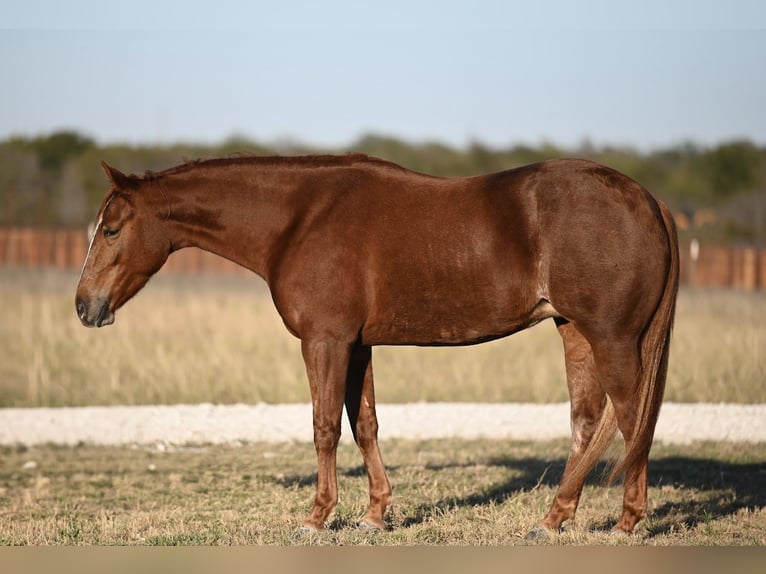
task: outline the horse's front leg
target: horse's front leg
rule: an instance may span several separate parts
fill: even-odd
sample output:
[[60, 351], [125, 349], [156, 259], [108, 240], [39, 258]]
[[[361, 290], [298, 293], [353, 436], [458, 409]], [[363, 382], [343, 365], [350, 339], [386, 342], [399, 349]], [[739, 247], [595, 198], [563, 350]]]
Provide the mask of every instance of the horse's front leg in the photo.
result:
[[302, 340], [302, 350], [312, 396], [314, 441], [318, 460], [317, 489], [313, 508], [310, 514], [303, 523], [303, 528], [310, 530], [322, 530], [325, 522], [335, 508], [338, 499], [336, 463], [336, 455], [340, 434], [341, 419], [351, 346], [329, 338]]

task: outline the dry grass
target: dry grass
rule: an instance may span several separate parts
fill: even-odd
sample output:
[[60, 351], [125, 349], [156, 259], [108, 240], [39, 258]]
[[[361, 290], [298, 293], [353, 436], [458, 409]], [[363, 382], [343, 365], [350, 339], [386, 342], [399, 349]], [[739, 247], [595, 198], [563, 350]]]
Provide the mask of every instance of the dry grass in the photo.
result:
[[[387, 441], [382, 444], [396, 498], [388, 519], [392, 530], [375, 534], [359, 533], [353, 526], [365, 509], [367, 481], [354, 448], [344, 444], [339, 451], [340, 505], [326, 532], [306, 538], [294, 538], [293, 533], [308, 510], [314, 493], [315, 459], [311, 444], [254, 444], [241, 447], [201, 447], [166, 451], [86, 447], [66, 448], [3, 449], [0, 464], [0, 545], [229, 545], [260, 544], [407, 545], [527, 545], [523, 537], [548, 508], [565, 461], [567, 443], [509, 443], [501, 441], [435, 441]], [[766, 445], [710, 444], [677, 447], [656, 446], [651, 464], [650, 517], [640, 524], [634, 537], [614, 538], [607, 533], [621, 506], [621, 489], [591, 483], [586, 487], [578, 517], [553, 542], [570, 545], [766, 545], [766, 494], [762, 487], [766, 463]]]
[[[309, 397], [298, 341], [287, 333], [262, 282], [254, 277], [177, 277], [160, 275], [118, 314], [116, 325], [100, 330], [82, 328], [74, 314], [73, 297], [77, 276], [69, 273], [0, 270], [0, 341], [0, 406], [40, 406], [129, 404], [307, 402]], [[381, 402], [439, 401], [524, 402], [558, 402], [567, 400], [561, 343], [552, 323], [548, 322], [504, 340], [466, 348], [376, 348], [374, 354], [377, 394]], [[766, 403], [766, 360], [766, 295], [723, 292], [681, 292], [666, 400]]]

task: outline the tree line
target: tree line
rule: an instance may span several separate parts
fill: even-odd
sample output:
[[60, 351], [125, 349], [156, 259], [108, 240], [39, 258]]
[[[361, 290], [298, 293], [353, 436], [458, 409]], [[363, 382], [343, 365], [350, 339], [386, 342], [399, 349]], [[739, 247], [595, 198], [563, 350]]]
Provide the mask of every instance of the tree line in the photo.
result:
[[257, 155], [361, 152], [387, 159], [417, 171], [442, 176], [464, 176], [502, 170], [549, 158], [571, 156], [589, 158], [620, 170], [638, 181], [673, 209], [684, 234], [699, 236], [715, 242], [766, 245], [766, 149], [744, 139], [707, 147], [689, 143], [643, 153], [628, 147], [597, 147], [586, 142], [573, 149], [565, 149], [552, 144], [534, 146], [518, 144], [503, 148], [491, 147], [478, 142], [459, 148], [436, 142], [415, 143], [369, 133], [343, 149], [320, 149], [298, 143], [264, 144], [242, 137], [234, 137], [215, 145], [180, 144], [144, 146], [100, 145], [90, 138], [75, 131], [61, 131], [38, 137], [13, 137], [0, 142], [0, 226], [67, 227], [85, 226], [94, 216], [106, 189], [106, 182], [99, 163], [102, 159], [128, 173], [142, 173], [147, 170], [158, 171], [189, 160], [245, 154]]

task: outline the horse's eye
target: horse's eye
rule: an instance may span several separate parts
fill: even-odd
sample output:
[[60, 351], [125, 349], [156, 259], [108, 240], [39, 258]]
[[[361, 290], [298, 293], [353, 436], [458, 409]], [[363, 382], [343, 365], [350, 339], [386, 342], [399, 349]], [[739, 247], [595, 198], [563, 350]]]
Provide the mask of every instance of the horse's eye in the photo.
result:
[[108, 238], [112, 238], [117, 236], [120, 232], [120, 229], [108, 229], [107, 227], [103, 227], [103, 233], [104, 237]]

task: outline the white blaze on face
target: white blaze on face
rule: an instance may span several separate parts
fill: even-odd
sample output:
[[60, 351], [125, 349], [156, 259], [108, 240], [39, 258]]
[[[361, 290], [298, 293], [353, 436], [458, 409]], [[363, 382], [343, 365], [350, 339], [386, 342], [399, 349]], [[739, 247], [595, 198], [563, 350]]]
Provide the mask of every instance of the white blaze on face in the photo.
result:
[[83, 267], [81, 271], [80, 280], [81, 280], [88, 262], [91, 252], [93, 244], [102, 225], [103, 221], [103, 216], [108, 206], [111, 202], [114, 196], [112, 196], [107, 202], [100, 214], [99, 218], [92, 230], [89, 240], [89, 245], [85, 260]]
[[101, 216], [92, 229], [92, 231], [89, 230], [90, 234], [89, 244], [84, 264], [81, 271], [80, 280], [81, 280], [88, 262], [91, 252], [92, 247], [97, 234], [102, 224], [103, 216]]

